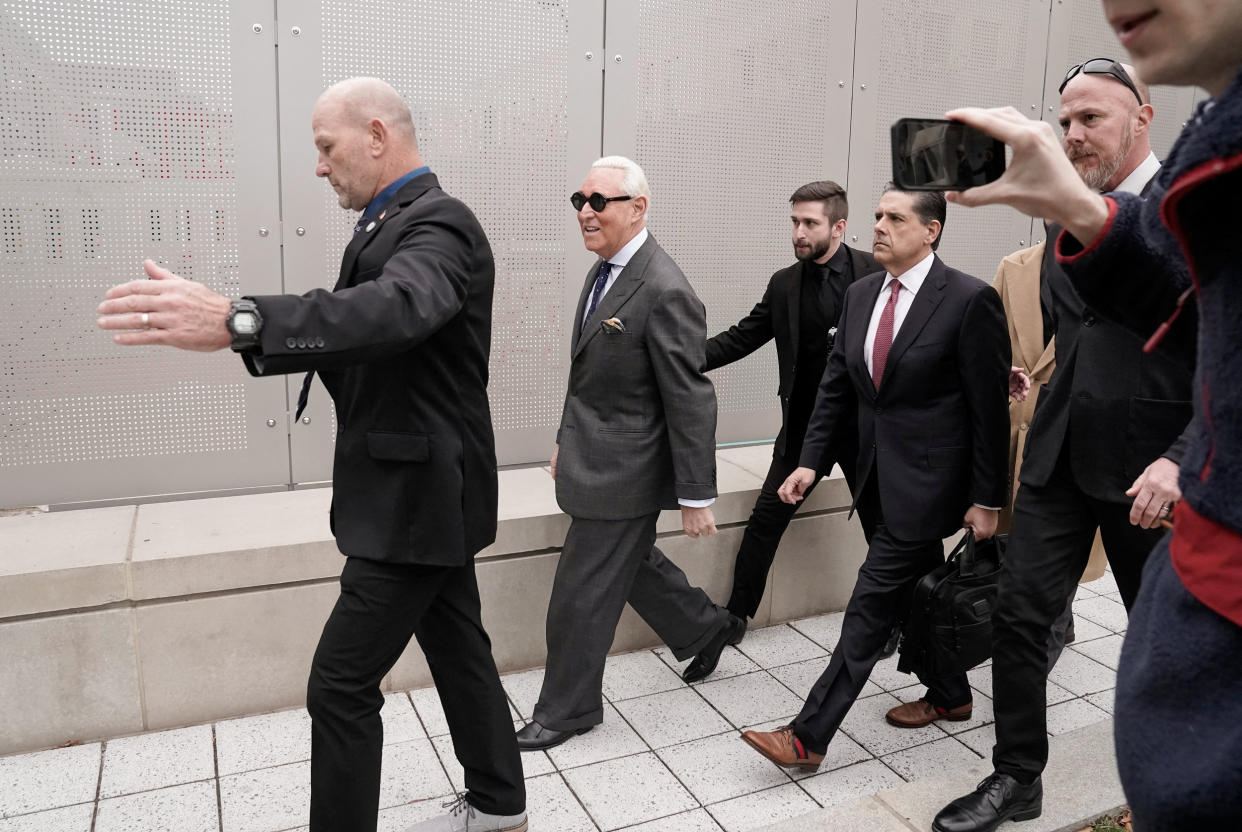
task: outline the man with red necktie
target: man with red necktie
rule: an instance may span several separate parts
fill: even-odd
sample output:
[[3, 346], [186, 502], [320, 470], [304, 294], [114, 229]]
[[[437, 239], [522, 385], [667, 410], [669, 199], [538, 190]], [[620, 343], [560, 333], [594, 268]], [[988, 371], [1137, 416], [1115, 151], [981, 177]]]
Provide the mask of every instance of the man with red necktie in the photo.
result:
[[[814, 770], [822, 761], [828, 745], [864, 685], [915, 582], [944, 562], [942, 540], [960, 528], [971, 528], [977, 540], [992, 536], [1007, 490], [1009, 338], [1001, 299], [990, 285], [947, 266], [935, 255], [947, 209], [941, 192], [904, 192], [889, 184], [875, 209], [873, 256], [886, 270], [853, 283], [845, 295], [836, 344], [821, 383], [799, 464], [779, 490], [783, 500], [798, 502], [822, 465], [821, 456], [856, 411], [859, 438], [858, 485], [853, 503], [867, 505], [878, 521], [844, 616], [840, 639], [825, 670], [792, 724], [770, 732], [747, 731], [742, 738], [778, 765]], [[916, 729], [939, 719], [962, 721], [971, 716], [972, 695], [964, 672], [948, 677], [919, 676], [928, 689], [921, 699], [893, 707], [886, 716], [891, 725]]]

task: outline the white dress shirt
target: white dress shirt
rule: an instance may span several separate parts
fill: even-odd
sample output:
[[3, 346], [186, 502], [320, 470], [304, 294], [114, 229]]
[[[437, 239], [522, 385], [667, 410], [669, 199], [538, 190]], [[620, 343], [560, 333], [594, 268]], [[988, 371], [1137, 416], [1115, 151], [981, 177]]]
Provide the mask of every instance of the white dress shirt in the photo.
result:
[[864, 343], [864, 356], [869, 375], [873, 373], [873, 346], [882, 313], [891, 296], [891, 285], [894, 280], [899, 281], [901, 285], [894, 314], [893, 337], [894, 342], [917, 293], [925, 280], [934, 261], [934, 252], [896, 278], [887, 272], [871, 316]]

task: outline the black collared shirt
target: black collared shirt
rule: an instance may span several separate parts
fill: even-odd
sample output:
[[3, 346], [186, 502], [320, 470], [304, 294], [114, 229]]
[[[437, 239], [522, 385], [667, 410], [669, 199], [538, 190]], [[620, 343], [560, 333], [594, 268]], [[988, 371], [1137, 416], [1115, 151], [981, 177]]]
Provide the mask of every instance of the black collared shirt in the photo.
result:
[[790, 422], [787, 426], [787, 443], [799, 448], [827, 361], [828, 351], [828, 330], [837, 325], [844, 294], [853, 277], [853, 265], [846, 246], [841, 245], [824, 265], [809, 261], [802, 262], [799, 308], [799, 325], [796, 368], [789, 405]]

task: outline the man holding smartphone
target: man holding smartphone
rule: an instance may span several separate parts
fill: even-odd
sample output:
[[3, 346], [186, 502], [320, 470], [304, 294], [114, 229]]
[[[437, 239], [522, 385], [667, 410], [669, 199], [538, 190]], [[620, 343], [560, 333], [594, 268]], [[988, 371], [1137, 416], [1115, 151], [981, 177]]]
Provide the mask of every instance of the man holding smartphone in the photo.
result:
[[[993, 754], [994, 773], [975, 791], [952, 802], [935, 819], [936, 832], [989, 832], [1006, 819], [1036, 818], [1042, 810], [1041, 774], [1047, 762], [1046, 689], [1052, 622], [1074, 592], [1098, 531], [1127, 611], [1133, 606], [1148, 555], [1163, 534], [1159, 524], [1180, 497], [1175, 473], [1186, 447], [1195, 356], [1189, 338], [1177, 349], [1145, 354], [1144, 339], [1083, 300], [1057, 261], [1054, 244], [1061, 228], [1052, 224], [1039, 269], [1038, 289], [1045, 339], [1055, 334], [1055, 370], [1040, 394], [1028, 433], [1006, 557], [1002, 564], [994, 626], [993, 690], [997, 740]], [[1130, 66], [1099, 57], [1070, 67], [1061, 86], [1060, 119], [1064, 151], [1084, 184], [1097, 191], [1143, 194], [1161, 167], [1148, 147], [1152, 113], [1147, 88]], [[1187, 309], [1178, 325], [1194, 331], [1194, 309]]]

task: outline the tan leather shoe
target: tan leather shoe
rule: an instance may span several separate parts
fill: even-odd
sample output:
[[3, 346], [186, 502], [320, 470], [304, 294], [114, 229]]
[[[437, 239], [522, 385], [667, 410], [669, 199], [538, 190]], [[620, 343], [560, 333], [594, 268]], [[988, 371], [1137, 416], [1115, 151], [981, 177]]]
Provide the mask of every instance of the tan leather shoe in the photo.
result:
[[970, 718], [973, 707], [973, 702], [951, 709], [946, 709], [932, 704], [922, 699], [916, 701], [905, 703], [889, 710], [886, 715], [887, 722], [895, 726], [905, 728], [921, 728], [941, 719], [952, 721], [963, 721]]
[[796, 767], [811, 771], [817, 770], [825, 755], [807, 750], [801, 741], [795, 735], [791, 726], [785, 726], [770, 732], [747, 731], [742, 734], [742, 739], [770, 760], [783, 767]]

